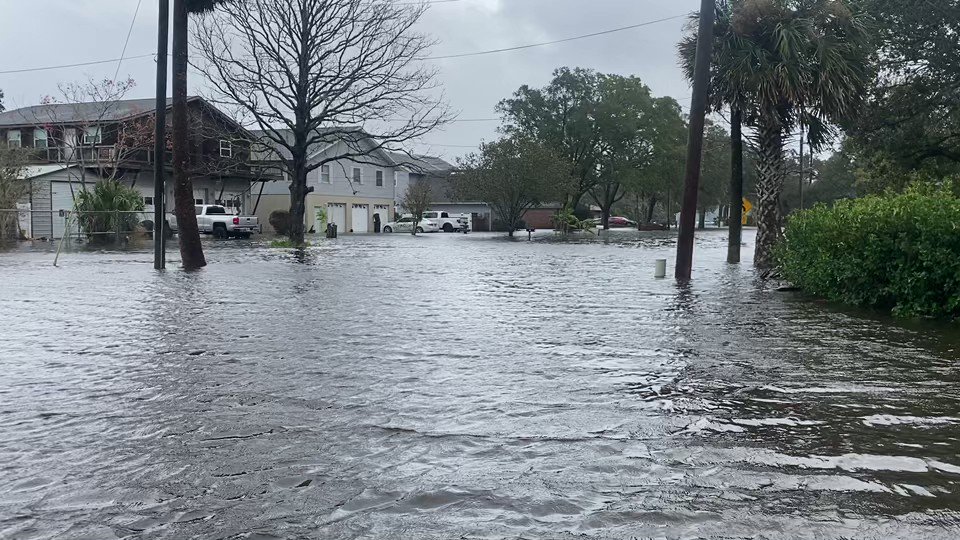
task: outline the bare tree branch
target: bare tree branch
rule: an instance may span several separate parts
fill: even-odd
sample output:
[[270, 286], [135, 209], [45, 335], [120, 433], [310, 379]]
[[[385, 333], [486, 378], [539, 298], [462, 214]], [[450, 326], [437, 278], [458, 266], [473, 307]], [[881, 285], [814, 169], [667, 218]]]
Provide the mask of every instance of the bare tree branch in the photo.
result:
[[[402, 4], [387, 0], [239, 0], [224, 4], [197, 24], [194, 41], [202, 56], [200, 67], [213, 83], [215, 101], [231, 103], [249, 125], [264, 132], [262, 151], [267, 160], [279, 161], [284, 172], [290, 174], [292, 241], [302, 242], [306, 195], [313, 189], [307, 186], [307, 174], [327, 163], [346, 159], [369, 164], [380, 151], [398, 152], [409, 143], [446, 124], [451, 117], [436, 84], [436, 70], [421, 63], [433, 41], [413, 28], [426, 11], [426, 4]], [[319, 159], [310, 159], [313, 151], [335, 142], [341, 142], [336, 151]], [[415, 167], [419, 162], [411, 154], [403, 154], [410, 158], [407, 164]], [[386, 121], [398, 118], [408, 119], [400, 123]]]

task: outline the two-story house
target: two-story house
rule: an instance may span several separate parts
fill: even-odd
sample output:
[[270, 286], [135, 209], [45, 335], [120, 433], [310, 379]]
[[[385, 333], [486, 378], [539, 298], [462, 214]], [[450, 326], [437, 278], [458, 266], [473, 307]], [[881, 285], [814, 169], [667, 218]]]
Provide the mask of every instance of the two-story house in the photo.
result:
[[[353, 159], [342, 158], [329, 161], [309, 173], [307, 183], [314, 190], [307, 195], [305, 225], [308, 231], [321, 232], [325, 226], [324, 222], [337, 224], [339, 232], [365, 233], [374, 231], [374, 216], [378, 216], [381, 223], [392, 221], [409, 179], [409, 171], [388, 152], [382, 149], [371, 139], [362, 134], [347, 147], [347, 143], [337, 138], [315, 144], [310, 150], [307, 162], [315, 164], [337, 156], [357, 153], [359, 148], [364, 148], [365, 155]], [[290, 206], [289, 176], [285, 175], [279, 182], [266, 179], [253, 189], [253, 209], [261, 222], [267, 222], [271, 213], [276, 210], [288, 210]], [[287, 149], [281, 148], [263, 154], [258, 164], [279, 169], [279, 160], [291, 158]]]
[[[30, 192], [24, 202], [29, 203], [31, 236], [35, 238], [59, 238], [64, 235], [66, 222], [60, 212], [73, 210], [75, 193], [92, 187], [99, 179], [116, 179], [141, 192], [146, 206], [145, 217], [153, 213], [155, 103], [153, 98], [86, 103], [47, 103], [0, 113], [0, 144], [32, 149], [26, 181], [30, 182]], [[263, 173], [250, 166], [251, 133], [201, 97], [191, 97], [188, 101], [191, 137], [190, 168], [196, 204], [220, 203], [237, 210], [249, 209], [251, 183]], [[172, 211], [172, 176], [168, 165], [166, 196], [168, 211]], [[169, 123], [172, 116], [168, 113], [167, 148], [171, 148]], [[166, 161], [170, 164], [171, 154], [168, 150]]]

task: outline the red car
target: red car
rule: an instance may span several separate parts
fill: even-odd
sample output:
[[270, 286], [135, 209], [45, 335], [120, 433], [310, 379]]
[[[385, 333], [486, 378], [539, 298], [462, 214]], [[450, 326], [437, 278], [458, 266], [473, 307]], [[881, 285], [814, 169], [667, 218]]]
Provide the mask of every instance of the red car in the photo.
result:
[[625, 227], [636, 228], [638, 223], [625, 217], [615, 216], [611, 216], [609, 219], [609, 227]]

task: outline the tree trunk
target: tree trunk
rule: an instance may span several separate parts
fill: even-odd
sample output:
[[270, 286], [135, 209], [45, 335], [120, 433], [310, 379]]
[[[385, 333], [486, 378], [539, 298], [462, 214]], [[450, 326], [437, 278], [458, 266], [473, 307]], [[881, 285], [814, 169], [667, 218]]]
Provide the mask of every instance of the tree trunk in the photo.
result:
[[671, 210], [671, 191], [672, 190], [668, 189], [666, 199], [666, 227], [668, 230], [671, 229], [671, 223], [672, 219]]
[[190, 145], [188, 123], [187, 97], [188, 39], [188, 14], [185, 0], [174, 0], [172, 63], [173, 82], [172, 86], [173, 96], [172, 132], [173, 142], [173, 170], [175, 209], [178, 227], [179, 245], [184, 269], [191, 270], [206, 266], [195, 213], [193, 187], [188, 168]]
[[295, 156], [291, 184], [289, 188], [291, 194], [289, 239], [294, 246], [303, 246], [305, 242], [305, 216], [306, 208], [305, 199], [309, 191], [307, 187], [307, 173], [304, 159], [297, 159]]
[[706, 209], [704, 208], [699, 209], [698, 229], [702, 230], [706, 228], [705, 225]]
[[609, 205], [605, 205], [605, 206], [601, 211], [601, 218], [602, 226], [603, 230], [609, 230], [609, 222], [610, 218], [611, 210]]
[[758, 156], [757, 165], [757, 194], [758, 198], [756, 219], [758, 228], [754, 263], [756, 267], [764, 269], [771, 268], [774, 264], [773, 252], [781, 237], [780, 200], [783, 189], [785, 177], [784, 145], [782, 128], [777, 122], [773, 121], [759, 127], [756, 135]]
[[644, 223], [648, 224], [652, 222], [655, 212], [657, 201], [658, 203], [656, 196], [651, 196], [648, 202], [648, 205]]
[[731, 113], [731, 157], [730, 202], [728, 223], [729, 229], [727, 262], [731, 264], [740, 263], [741, 257], [743, 205], [743, 151], [742, 128], [742, 112], [735, 107]]

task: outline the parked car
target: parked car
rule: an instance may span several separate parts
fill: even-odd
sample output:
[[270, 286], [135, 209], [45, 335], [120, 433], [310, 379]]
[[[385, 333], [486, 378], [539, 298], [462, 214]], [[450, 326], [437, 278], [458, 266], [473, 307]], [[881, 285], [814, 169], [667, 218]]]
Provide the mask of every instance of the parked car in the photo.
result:
[[436, 222], [440, 230], [447, 233], [454, 232], [459, 232], [463, 230], [469, 230], [469, 217], [462, 214], [457, 216], [451, 216], [448, 212], [436, 211], [428, 211], [423, 213], [423, 218]]
[[[610, 216], [608, 223], [609, 227], [614, 228], [637, 228], [638, 223], [625, 217], [615, 216]], [[602, 218], [594, 218], [590, 220], [596, 227], [602, 227]]]
[[[262, 232], [261, 226], [258, 222], [258, 218], [254, 216], [242, 216], [230, 214], [222, 205], [196, 205], [195, 210], [200, 234], [211, 234], [218, 238], [226, 238], [231, 237], [248, 238], [255, 232]], [[169, 220], [171, 227], [177, 230], [176, 218]]]
[[[382, 229], [383, 233], [404, 232], [412, 232], [414, 229], [414, 217], [411, 215], [404, 215], [398, 220], [389, 222], [384, 225]], [[416, 226], [416, 232], [420, 233], [427, 232], [438, 232], [440, 229], [436, 221], [426, 219], [422, 219]]]
[[609, 219], [609, 227], [625, 227], [636, 228], [638, 223], [625, 217], [617, 216], [611, 216]]

